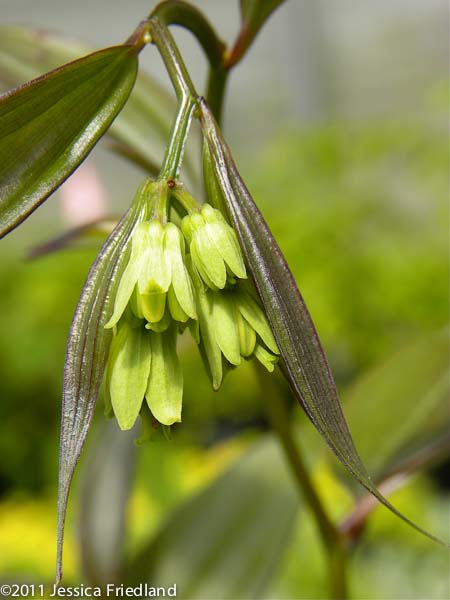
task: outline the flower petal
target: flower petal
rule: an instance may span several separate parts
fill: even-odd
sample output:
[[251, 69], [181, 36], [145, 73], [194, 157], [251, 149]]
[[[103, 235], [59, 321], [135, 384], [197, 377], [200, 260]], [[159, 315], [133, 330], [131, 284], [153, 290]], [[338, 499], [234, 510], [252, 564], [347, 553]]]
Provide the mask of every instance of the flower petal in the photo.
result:
[[149, 294], [154, 293], [167, 292], [171, 282], [171, 269], [169, 264], [164, 255], [164, 231], [160, 222], [155, 219], [145, 224], [147, 231], [147, 235], [146, 248], [138, 281], [139, 290], [141, 294]]
[[142, 261], [145, 251], [147, 237], [143, 222], [136, 227], [131, 240], [131, 251], [127, 266], [120, 280], [119, 286], [115, 298], [114, 307], [114, 311], [109, 321], [105, 324], [105, 328], [111, 328], [116, 325], [123, 313], [133, 293], [141, 267]]
[[[185, 257], [184, 250], [184, 238], [179, 228], [172, 223], [167, 223], [165, 230], [165, 254], [171, 266], [172, 278], [172, 284], [171, 288], [180, 307], [187, 317], [194, 319], [197, 318], [193, 288], [191, 281], [184, 262]], [[175, 308], [175, 304], [169, 290], [169, 305]], [[188, 318], [179, 319], [172, 313], [173, 318], [184, 322]]]
[[269, 349], [275, 354], [279, 354], [279, 351], [276, 342], [269, 324], [259, 304], [252, 298], [250, 294], [243, 290], [239, 290], [236, 295], [236, 301], [239, 311], [246, 320], [254, 329]]
[[[187, 255], [186, 260], [187, 265], [196, 293], [198, 317], [198, 321], [190, 321], [191, 335], [199, 346], [201, 356], [214, 390], [219, 390], [223, 377], [222, 360], [222, 353], [216, 341], [213, 324], [213, 319], [212, 302], [210, 298], [211, 292], [206, 293], [203, 283], [198, 274], [195, 267], [190, 259], [191, 257]], [[196, 326], [198, 322], [198, 330]]]
[[146, 395], [147, 404], [155, 418], [164, 425], [170, 425], [181, 420], [183, 384], [183, 377], [181, 367], [176, 350], [176, 340], [177, 332], [175, 327], [165, 333], [151, 333], [152, 362]]
[[[120, 328], [111, 345], [111, 351], [114, 352], [113, 362], [111, 366], [109, 386], [112, 406], [119, 426], [122, 430], [127, 430], [132, 428], [139, 414], [147, 386], [151, 363], [150, 333], [143, 327], [132, 328], [126, 321]], [[117, 350], [113, 351], [115, 346]]]
[[227, 360], [232, 364], [237, 366], [241, 363], [239, 334], [237, 325], [236, 310], [234, 303], [230, 295], [225, 292], [217, 292], [211, 296], [212, 300], [213, 312], [214, 333], [216, 341]]

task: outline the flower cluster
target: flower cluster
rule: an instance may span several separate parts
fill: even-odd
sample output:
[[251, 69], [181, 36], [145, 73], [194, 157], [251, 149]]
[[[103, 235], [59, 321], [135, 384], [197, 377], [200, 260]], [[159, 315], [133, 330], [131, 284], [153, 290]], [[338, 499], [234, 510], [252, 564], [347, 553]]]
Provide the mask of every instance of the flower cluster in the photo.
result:
[[[199, 348], [214, 389], [221, 387], [225, 365], [238, 366], [242, 359], [256, 358], [271, 372], [278, 357], [278, 348], [257, 297], [247, 279], [246, 268], [236, 234], [219, 210], [207, 204], [200, 205], [181, 187], [171, 191], [166, 182], [153, 182], [150, 197], [149, 218], [135, 226], [128, 249], [129, 257], [117, 287], [112, 315], [104, 327], [114, 329], [104, 380], [105, 395], [121, 428], [130, 429], [141, 411], [144, 398], [154, 418], [165, 426], [181, 421], [183, 377], [176, 347], [178, 334], [188, 328]], [[186, 212], [179, 225], [167, 220], [172, 199]]]

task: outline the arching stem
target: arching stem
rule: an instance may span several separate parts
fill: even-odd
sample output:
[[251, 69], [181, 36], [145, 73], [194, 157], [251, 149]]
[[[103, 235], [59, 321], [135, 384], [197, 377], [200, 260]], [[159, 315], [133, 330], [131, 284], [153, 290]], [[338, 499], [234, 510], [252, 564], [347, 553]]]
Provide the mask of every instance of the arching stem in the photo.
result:
[[159, 177], [166, 180], [178, 178], [184, 152], [185, 145], [189, 131], [192, 117], [198, 101], [195, 89], [186, 67], [172, 36], [166, 26], [156, 17], [152, 17], [146, 23], [147, 31], [151, 37], [151, 41], [155, 44], [163, 60], [178, 99], [178, 110], [171, 131], [170, 140], [165, 153]]

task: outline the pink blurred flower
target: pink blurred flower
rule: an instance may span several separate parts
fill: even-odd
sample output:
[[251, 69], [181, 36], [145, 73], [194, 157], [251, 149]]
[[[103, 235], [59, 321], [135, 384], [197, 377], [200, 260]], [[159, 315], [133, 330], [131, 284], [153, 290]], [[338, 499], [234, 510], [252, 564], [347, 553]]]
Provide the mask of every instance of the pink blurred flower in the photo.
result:
[[70, 227], [74, 227], [103, 218], [107, 208], [106, 192], [96, 169], [90, 161], [83, 163], [61, 187], [61, 213], [63, 221]]

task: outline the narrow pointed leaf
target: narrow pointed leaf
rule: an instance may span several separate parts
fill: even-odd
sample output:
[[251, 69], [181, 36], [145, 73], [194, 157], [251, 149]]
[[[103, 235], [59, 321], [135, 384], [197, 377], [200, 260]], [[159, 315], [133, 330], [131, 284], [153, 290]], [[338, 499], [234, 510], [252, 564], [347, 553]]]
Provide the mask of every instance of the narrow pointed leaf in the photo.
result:
[[[450, 458], [450, 436], [447, 431], [447, 434], [405, 456], [401, 462], [394, 465], [391, 469], [384, 473], [378, 484], [379, 488], [386, 497], [406, 485], [418, 472], [443, 463]], [[354, 538], [358, 536], [371, 513], [377, 508], [378, 503], [375, 497], [371, 493], [367, 493], [359, 499], [351, 512], [341, 523], [339, 527], [340, 531], [348, 538]]]
[[242, 20], [249, 21], [252, 19], [256, 21], [266, 19], [269, 14], [280, 4], [285, 0], [240, 0], [240, 7]]
[[266, 21], [274, 11], [285, 0], [240, 0], [241, 20], [241, 28], [237, 39], [231, 53], [227, 66], [231, 66], [240, 60], [247, 50]]
[[133, 87], [137, 71], [137, 51], [134, 46], [124, 45], [104, 49], [63, 66], [0, 96], [0, 238], [19, 224], [49, 196], [73, 171], [82, 161], [105, 132], [126, 101]]
[[88, 275], [73, 318], [66, 352], [61, 429], [58, 497], [57, 554], [56, 580], [60, 581], [62, 574], [62, 553], [64, 526], [69, 490], [74, 471], [90, 426], [104, 371], [112, 332], [104, 326], [112, 310], [113, 299], [118, 283], [119, 275], [124, 269], [127, 259], [126, 245], [138, 221], [142, 218], [145, 208], [138, 203], [126, 213], [104, 244]]
[[203, 99], [200, 104], [202, 128], [210, 148], [216, 175], [219, 181], [232, 221], [237, 233], [284, 362], [286, 376], [295, 394], [306, 413], [326, 442], [349, 472], [383, 504], [413, 527], [436, 541], [442, 542], [402, 515], [380, 492], [370, 477], [356, 449], [340, 404], [332, 374], [309, 313], [283, 255], [239, 174], [230, 152], [206, 103]]

